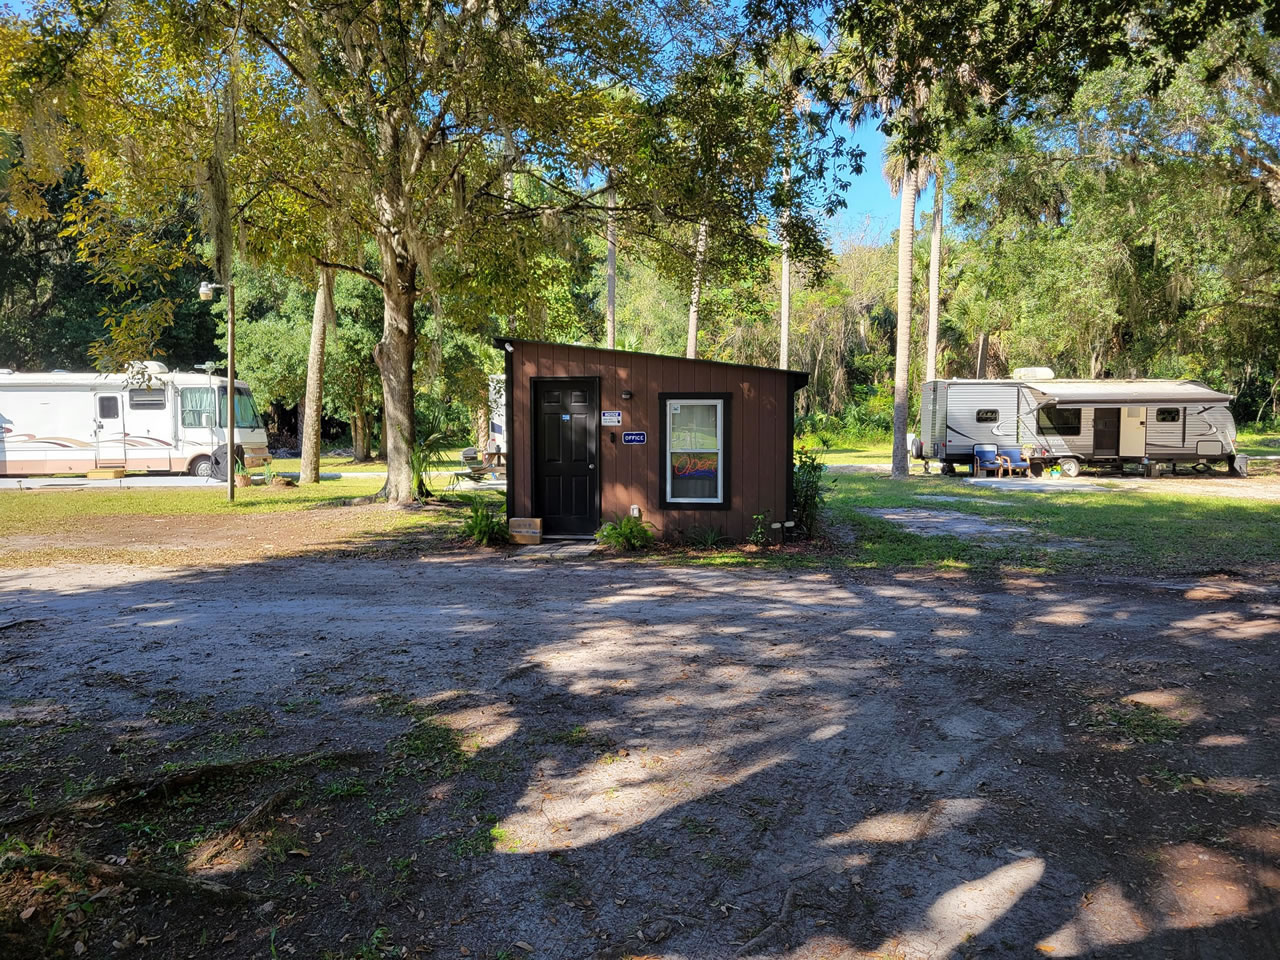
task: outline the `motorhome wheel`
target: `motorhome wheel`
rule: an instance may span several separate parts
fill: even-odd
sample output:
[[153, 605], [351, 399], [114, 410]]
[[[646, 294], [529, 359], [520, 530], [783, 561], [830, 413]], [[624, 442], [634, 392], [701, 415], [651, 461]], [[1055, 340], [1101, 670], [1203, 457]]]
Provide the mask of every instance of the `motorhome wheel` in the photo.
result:
[[1080, 470], [1080, 461], [1074, 458], [1065, 458], [1059, 461], [1059, 466], [1063, 475], [1070, 478], [1078, 477]]
[[191, 476], [203, 478], [209, 478], [212, 474], [212, 460], [208, 457], [198, 457], [189, 465], [188, 472]]

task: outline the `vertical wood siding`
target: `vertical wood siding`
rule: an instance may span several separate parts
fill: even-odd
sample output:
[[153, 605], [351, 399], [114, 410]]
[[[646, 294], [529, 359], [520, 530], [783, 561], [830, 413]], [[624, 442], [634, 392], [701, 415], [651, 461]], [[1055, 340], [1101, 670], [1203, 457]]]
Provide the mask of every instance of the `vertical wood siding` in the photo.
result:
[[[720, 528], [724, 534], [738, 541], [750, 534], [752, 515], [767, 512], [774, 521], [788, 519], [787, 482], [792, 467], [788, 453], [788, 375], [783, 371], [591, 348], [513, 341], [512, 371], [516, 382], [507, 386], [513, 399], [508, 475], [514, 516], [533, 516], [533, 437], [531, 379], [537, 377], [598, 377], [601, 410], [622, 410], [621, 427], [600, 426], [600, 459], [601, 521], [627, 513], [635, 503], [663, 538], [695, 526]], [[664, 464], [659, 436], [661, 429], [660, 393], [729, 393], [729, 509], [659, 510], [660, 475]], [[648, 441], [642, 445], [624, 445], [623, 432], [645, 431]], [[629, 401], [620, 396], [625, 389], [634, 394]]]

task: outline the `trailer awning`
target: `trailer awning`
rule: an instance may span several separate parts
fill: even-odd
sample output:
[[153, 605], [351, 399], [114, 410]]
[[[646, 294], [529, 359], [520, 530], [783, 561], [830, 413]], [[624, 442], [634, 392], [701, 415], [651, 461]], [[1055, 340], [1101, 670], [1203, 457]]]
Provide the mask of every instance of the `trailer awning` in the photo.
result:
[[1041, 405], [1052, 405], [1069, 408], [1083, 407], [1168, 405], [1173, 406], [1220, 405], [1230, 401], [1232, 396], [1214, 390], [1199, 381], [1185, 380], [1068, 380], [1024, 381], [1032, 389]]

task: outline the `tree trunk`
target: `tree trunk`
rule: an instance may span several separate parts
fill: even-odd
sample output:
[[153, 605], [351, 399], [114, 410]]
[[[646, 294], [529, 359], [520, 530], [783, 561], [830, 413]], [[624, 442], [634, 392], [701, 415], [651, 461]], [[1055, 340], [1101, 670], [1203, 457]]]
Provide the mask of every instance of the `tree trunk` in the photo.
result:
[[356, 403], [350, 421], [352, 437], [353, 455], [354, 462], [365, 462], [369, 460], [369, 444], [368, 429], [366, 421], [366, 414], [361, 403]]
[[[785, 232], [789, 222], [788, 212], [784, 211], [782, 217], [783, 234], [781, 245], [781, 283], [779, 368], [786, 370], [789, 366], [789, 338], [790, 316], [791, 272], [790, 247]], [[791, 172], [789, 164], [784, 173], [785, 181], [789, 187], [791, 176]]]
[[416, 296], [416, 263], [400, 247], [398, 236], [379, 237], [384, 286], [384, 329], [381, 341], [375, 346], [374, 357], [381, 374], [384, 402], [384, 431], [382, 445], [387, 467], [387, 478], [383, 491], [390, 507], [414, 503], [417, 495], [410, 458], [415, 445], [413, 366], [416, 341], [414, 311]]
[[616, 194], [612, 182], [614, 173], [610, 170], [607, 198], [608, 210], [606, 231], [607, 243], [606, 338], [608, 349], [615, 349], [616, 345], [616, 257], [617, 239]]
[[937, 379], [936, 365], [940, 298], [940, 274], [943, 228], [944, 188], [944, 175], [941, 169], [935, 171], [930, 256], [929, 291], [929, 316], [928, 325], [925, 381]]
[[781, 286], [780, 331], [780, 344], [779, 365], [780, 369], [788, 369], [789, 363], [790, 292], [791, 284], [791, 266], [788, 242], [784, 238], [782, 246]]
[[892, 474], [896, 479], [909, 476], [909, 460], [906, 439], [909, 403], [909, 357], [912, 299], [912, 276], [916, 186], [916, 175], [914, 169], [908, 169], [902, 177], [898, 258], [897, 320], [896, 330], [893, 420]]
[[304, 428], [300, 437], [301, 449], [300, 484], [318, 483], [320, 478], [320, 453], [322, 414], [323, 380], [326, 334], [333, 322], [335, 270], [331, 268], [321, 268], [314, 306], [308, 361], [304, 413]]
[[700, 224], [698, 230], [695, 251], [694, 270], [691, 287], [686, 356], [691, 359], [696, 358], [699, 313], [706, 253], [708, 223], [704, 219]]
[[976, 379], [985, 379], [987, 374], [987, 361], [989, 342], [989, 335], [987, 331], [982, 331], [979, 338], [977, 349], [976, 371], [975, 376]]
[[473, 425], [476, 437], [476, 449], [482, 457], [487, 451], [490, 438], [489, 433], [489, 427], [491, 416], [488, 398], [473, 411]]

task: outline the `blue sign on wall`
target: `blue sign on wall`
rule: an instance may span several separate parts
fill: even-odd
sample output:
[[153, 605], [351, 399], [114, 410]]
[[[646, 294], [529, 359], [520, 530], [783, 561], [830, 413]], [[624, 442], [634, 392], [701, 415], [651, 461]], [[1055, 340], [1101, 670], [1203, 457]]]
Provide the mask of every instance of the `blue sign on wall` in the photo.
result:
[[624, 444], [645, 444], [647, 439], [647, 432], [623, 432], [623, 440]]

